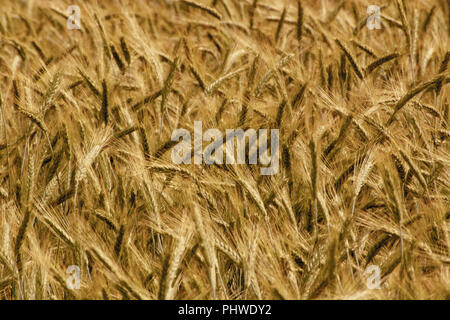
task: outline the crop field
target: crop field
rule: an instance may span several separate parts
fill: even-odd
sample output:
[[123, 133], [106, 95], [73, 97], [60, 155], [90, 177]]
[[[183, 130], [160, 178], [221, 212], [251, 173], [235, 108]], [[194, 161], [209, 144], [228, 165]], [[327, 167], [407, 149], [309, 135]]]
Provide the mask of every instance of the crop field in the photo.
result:
[[450, 1], [324, 0], [140, 0], [83, 1], [1, 0], [0, 8], [0, 299], [166, 299], [173, 300], [196, 299], [251, 300], [282, 299], [450, 299]]

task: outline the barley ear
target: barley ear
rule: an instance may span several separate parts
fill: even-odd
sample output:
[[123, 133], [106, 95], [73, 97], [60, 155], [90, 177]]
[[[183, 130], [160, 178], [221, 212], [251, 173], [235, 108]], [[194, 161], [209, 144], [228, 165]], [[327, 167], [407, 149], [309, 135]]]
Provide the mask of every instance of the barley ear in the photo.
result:
[[297, 8], [298, 6], [297, 13], [297, 40], [300, 42], [301, 39], [303, 34], [303, 25], [304, 13], [302, 5], [301, 0], [297, 0]]
[[109, 125], [108, 124], [109, 118], [109, 110], [108, 91], [107, 84], [105, 78], [102, 82], [102, 107], [101, 112], [105, 126]]
[[364, 78], [362, 72], [355, 59], [351, 53], [348, 49], [339, 39], [335, 39], [335, 41], [343, 52], [344, 52], [353, 69], [355, 73], [361, 80]]

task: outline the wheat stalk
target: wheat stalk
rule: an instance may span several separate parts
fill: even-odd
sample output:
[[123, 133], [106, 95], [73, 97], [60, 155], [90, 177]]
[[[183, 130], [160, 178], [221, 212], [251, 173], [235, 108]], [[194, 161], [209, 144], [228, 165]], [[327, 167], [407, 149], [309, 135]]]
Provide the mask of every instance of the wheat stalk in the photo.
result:
[[222, 15], [214, 9], [203, 5], [199, 3], [193, 1], [187, 0], [181, 0], [181, 2], [186, 4], [192, 7], [199, 9], [204, 12], [210, 15], [219, 20], [222, 20]]

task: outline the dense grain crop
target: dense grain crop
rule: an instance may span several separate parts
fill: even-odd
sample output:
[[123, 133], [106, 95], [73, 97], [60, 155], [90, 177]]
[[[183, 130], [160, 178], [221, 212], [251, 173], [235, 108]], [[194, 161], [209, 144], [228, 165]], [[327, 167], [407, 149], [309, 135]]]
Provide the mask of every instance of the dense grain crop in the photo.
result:
[[[367, 12], [368, 1], [247, 0], [47, 1], [1, 1], [0, 23], [0, 299], [450, 299], [450, 69], [449, 65], [450, 1], [433, 0], [415, 1], [373, 1], [381, 7], [380, 29], [367, 27], [372, 18]], [[260, 164], [177, 164], [172, 161], [172, 132], [180, 127], [192, 132], [194, 121], [201, 121], [206, 129], [279, 129], [280, 167], [276, 175], [260, 175]], [[73, 4], [80, 8], [80, 29], [69, 28], [72, 13], [66, 11]], [[69, 266], [80, 268], [79, 289], [67, 282]], [[372, 269], [380, 271], [380, 286], [377, 290], [367, 283]]]

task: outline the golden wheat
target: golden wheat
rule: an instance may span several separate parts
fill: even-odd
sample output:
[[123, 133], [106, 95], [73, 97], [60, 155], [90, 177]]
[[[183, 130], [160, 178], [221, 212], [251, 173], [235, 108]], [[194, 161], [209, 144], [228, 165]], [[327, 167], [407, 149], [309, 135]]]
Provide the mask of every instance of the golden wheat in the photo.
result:
[[[450, 140], [449, 61], [450, 10], [448, 1], [385, 1], [380, 6], [380, 29], [369, 29], [366, 1], [249, 0], [107, 1], [34, 1], [4, 1], [0, 17], [0, 299], [448, 299], [450, 295], [450, 269], [449, 144]], [[260, 175], [261, 164], [176, 164], [171, 158], [179, 141], [171, 140], [175, 129], [185, 128], [193, 138], [194, 121], [202, 121], [204, 128], [226, 133], [226, 129], [279, 129], [279, 171], [273, 175]], [[378, 291], [368, 289], [366, 269], [374, 266], [380, 269], [382, 285]], [[80, 267], [81, 289], [71, 289], [66, 280], [68, 266]], [[68, 5], [79, 5], [81, 29], [68, 29]], [[245, 140], [246, 160], [251, 156], [249, 143]], [[230, 147], [227, 138], [219, 147]]]

